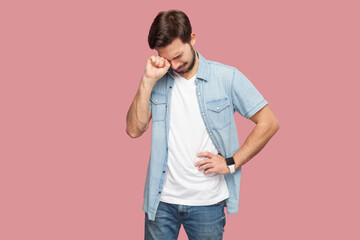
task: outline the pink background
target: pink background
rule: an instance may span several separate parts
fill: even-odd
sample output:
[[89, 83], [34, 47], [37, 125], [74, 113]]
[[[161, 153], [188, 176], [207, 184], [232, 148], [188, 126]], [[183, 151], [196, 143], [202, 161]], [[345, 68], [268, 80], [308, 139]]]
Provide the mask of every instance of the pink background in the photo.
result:
[[[0, 8], [0, 234], [1, 240], [22, 239], [50, 240], [75, 239], [143, 239], [144, 229], [143, 192], [150, 148], [150, 129], [140, 138], [132, 139], [126, 135], [126, 114], [136, 92], [148, 57], [156, 52], [148, 48], [147, 41], [148, 30], [157, 13], [162, 10], [181, 9], [188, 14], [197, 38], [195, 47], [205, 58], [236, 67], [250, 79], [268, 101], [280, 121], [281, 129], [259, 155], [243, 166], [239, 214], [227, 216], [224, 239], [245, 239], [249, 240], [272, 239], [283, 240], [294, 239], [360, 239], [359, 225], [360, 219], [359, 132], [359, 53], [359, 4], [355, 1], [220, 1], [216, 2], [172, 1], [120, 1], [77, 1], [1, 1]], [[240, 142], [243, 142], [255, 124], [236, 114]], [[179, 239], [187, 239], [182, 227]]]

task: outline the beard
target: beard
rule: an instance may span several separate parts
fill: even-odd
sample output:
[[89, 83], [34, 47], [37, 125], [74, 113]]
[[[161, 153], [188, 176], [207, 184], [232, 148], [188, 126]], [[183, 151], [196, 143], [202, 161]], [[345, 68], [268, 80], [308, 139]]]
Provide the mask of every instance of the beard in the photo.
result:
[[[192, 60], [189, 66], [187, 67], [189, 68], [184, 69], [181, 71], [177, 71], [175, 70], [176, 72], [180, 74], [184, 74], [190, 72], [193, 68], [195, 64], [196, 57], [195, 55], [195, 51], [193, 47], [191, 46], [193, 45], [190, 45], [191, 49], [192, 56]], [[186, 62], [181, 66], [179, 67], [180, 69], [187, 64], [189, 63], [187, 62]]]

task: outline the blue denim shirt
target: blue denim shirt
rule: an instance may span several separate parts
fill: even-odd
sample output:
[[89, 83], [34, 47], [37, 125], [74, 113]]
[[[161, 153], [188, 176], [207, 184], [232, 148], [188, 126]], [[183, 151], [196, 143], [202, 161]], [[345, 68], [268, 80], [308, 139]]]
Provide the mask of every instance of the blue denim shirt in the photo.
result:
[[[221, 155], [226, 158], [234, 155], [240, 148], [234, 116], [235, 111], [248, 119], [268, 103], [259, 92], [247, 78], [239, 71], [236, 68], [219, 63], [207, 60], [197, 51], [199, 58], [199, 64], [196, 81], [196, 93], [199, 109], [199, 114], [201, 114], [206, 128], [213, 143]], [[157, 81], [152, 90], [150, 98], [149, 106], [152, 111], [152, 119], [151, 150], [146, 179], [144, 193], [143, 211], [147, 212], [149, 220], [154, 220], [156, 215], [157, 208], [159, 203], [167, 169], [168, 151], [168, 143], [172, 86], [174, 85], [174, 75], [171, 68], [161, 79]], [[229, 191], [229, 198], [226, 199], [225, 204], [228, 214], [233, 214], [238, 213], [241, 172], [241, 167], [235, 173], [224, 175]]]

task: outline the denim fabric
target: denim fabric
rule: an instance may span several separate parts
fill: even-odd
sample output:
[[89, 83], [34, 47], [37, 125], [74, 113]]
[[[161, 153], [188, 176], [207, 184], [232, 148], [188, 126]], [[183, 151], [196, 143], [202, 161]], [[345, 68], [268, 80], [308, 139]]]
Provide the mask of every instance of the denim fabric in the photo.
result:
[[223, 239], [223, 234], [226, 221], [224, 210], [225, 199], [217, 204], [205, 206], [192, 206], [173, 204], [162, 202], [160, 201], [154, 221], [148, 219], [147, 213], [145, 213], [145, 240], [177, 240], [181, 224], [183, 224], [184, 228], [189, 240], [218, 240]]
[[[260, 93], [248, 79], [239, 71], [236, 68], [219, 63], [207, 60], [198, 52], [199, 60], [199, 66], [197, 74], [196, 85], [196, 92], [199, 109], [199, 114], [201, 114], [206, 128], [212, 141], [220, 154], [225, 158], [233, 156], [240, 147], [235, 122], [234, 115], [235, 111], [248, 119], [267, 104], [267, 102]], [[149, 105], [152, 111], [151, 150], [144, 190], [144, 196], [143, 211], [147, 213], [149, 220], [154, 220], [160, 200], [163, 185], [167, 168], [168, 152], [168, 141], [171, 106], [171, 93], [174, 82], [174, 74], [171, 69], [160, 79], [156, 83], [152, 90]], [[238, 212], [240, 186], [241, 172], [241, 167], [235, 173], [224, 175], [229, 191], [229, 197], [225, 203], [228, 214], [234, 214]]]

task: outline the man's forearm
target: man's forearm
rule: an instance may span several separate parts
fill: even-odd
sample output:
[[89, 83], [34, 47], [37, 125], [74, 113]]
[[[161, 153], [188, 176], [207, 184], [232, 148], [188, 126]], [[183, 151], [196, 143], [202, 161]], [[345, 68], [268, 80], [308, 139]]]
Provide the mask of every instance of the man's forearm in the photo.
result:
[[142, 79], [139, 86], [138, 90], [133, 101], [127, 114], [127, 132], [130, 136], [135, 137], [139, 136], [147, 129], [149, 121], [149, 114], [148, 116], [149, 108], [149, 101], [153, 85], [146, 84], [146, 82]]
[[236, 170], [254, 157], [267, 143], [276, 132], [279, 128], [278, 122], [264, 123], [259, 122], [247, 138], [244, 143], [240, 148], [234, 155], [235, 167]]

